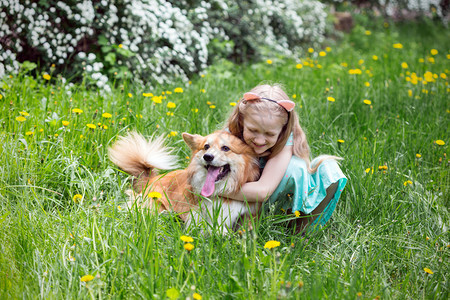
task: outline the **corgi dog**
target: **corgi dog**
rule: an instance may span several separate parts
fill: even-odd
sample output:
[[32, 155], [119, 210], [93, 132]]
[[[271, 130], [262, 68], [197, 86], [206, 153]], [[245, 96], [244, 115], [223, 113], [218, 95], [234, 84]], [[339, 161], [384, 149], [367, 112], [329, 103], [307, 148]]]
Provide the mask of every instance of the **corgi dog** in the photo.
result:
[[136, 204], [141, 207], [152, 208], [156, 205], [158, 212], [175, 211], [188, 227], [193, 221], [198, 222], [203, 219], [210, 222], [214, 211], [218, 212], [218, 222], [225, 234], [232, 228], [241, 215], [255, 215], [262, 204], [230, 200], [219, 196], [236, 193], [244, 183], [257, 180], [260, 175], [259, 165], [255, 154], [251, 148], [238, 138], [226, 131], [218, 131], [206, 136], [184, 133], [182, 135], [183, 139], [192, 151], [191, 160], [186, 169], [172, 171], [166, 174], [158, 175], [156, 170], [169, 170], [177, 168], [177, 158], [173, 153], [173, 149], [164, 146], [164, 139], [160, 137], [147, 140], [141, 135], [135, 132], [119, 138], [108, 150], [110, 160], [120, 168], [134, 177], [133, 191], [129, 204]]

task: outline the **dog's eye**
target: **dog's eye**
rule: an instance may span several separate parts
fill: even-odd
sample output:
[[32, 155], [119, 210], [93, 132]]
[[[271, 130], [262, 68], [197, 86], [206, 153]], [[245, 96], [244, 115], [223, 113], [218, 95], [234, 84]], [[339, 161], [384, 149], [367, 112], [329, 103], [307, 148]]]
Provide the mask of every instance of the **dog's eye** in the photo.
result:
[[208, 150], [210, 148], [209, 144], [205, 144], [204, 146], [204, 150]]
[[231, 149], [227, 146], [222, 146], [221, 149], [222, 151], [227, 152]]

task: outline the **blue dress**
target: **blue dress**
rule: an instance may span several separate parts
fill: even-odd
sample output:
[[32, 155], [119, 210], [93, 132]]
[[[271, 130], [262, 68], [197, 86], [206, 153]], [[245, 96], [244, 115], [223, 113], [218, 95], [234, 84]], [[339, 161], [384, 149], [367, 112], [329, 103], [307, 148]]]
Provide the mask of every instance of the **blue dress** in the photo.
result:
[[[342, 192], [347, 182], [347, 178], [345, 177], [336, 161], [332, 159], [326, 160], [322, 162], [315, 173], [311, 174], [307, 171], [307, 166], [304, 160], [296, 156], [292, 156], [284, 176], [276, 189], [266, 202], [265, 205], [271, 206], [275, 205], [276, 208], [285, 210], [290, 209], [294, 212], [299, 211], [309, 215], [322, 201], [326, 196], [326, 189], [333, 183], [338, 183], [336, 193], [322, 213], [311, 225], [312, 229], [317, 225], [324, 226], [330, 218], [335, 209]], [[293, 137], [292, 133], [286, 145], [293, 145]], [[261, 157], [260, 162], [264, 168], [265, 162]], [[314, 166], [315, 159], [310, 163]]]

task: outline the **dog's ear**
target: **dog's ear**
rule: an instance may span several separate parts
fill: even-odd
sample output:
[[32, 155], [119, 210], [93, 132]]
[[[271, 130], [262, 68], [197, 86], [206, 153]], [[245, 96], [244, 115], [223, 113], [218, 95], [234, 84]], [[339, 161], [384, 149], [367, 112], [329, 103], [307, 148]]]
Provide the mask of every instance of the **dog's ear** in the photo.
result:
[[201, 144], [203, 141], [204, 137], [200, 135], [194, 134], [194, 135], [184, 132], [182, 135], [183, 139], [192, 151], [198, 150], [199, 149]]

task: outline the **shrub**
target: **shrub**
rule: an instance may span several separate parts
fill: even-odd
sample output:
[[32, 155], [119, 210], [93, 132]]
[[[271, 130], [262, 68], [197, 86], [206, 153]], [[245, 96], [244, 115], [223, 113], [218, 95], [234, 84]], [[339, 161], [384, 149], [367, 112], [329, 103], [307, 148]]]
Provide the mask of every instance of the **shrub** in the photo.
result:
[[105, 1], [85, 0], [81, 2], [73, 0], [61, 1], [0, 0], [0, 18], [3, 22], [0, 27], [0, 76], [18, 71], [19, 63], [27, 60], [39, 62], [43, 69], [53, 64], [59, 72], [64, 71], [65, 76], [79, 76], [84, 74], [88, 81], [108, 90], [111, 78], [122, 78], [130, 76], [139, 81], [163, 84], [170, 82], [176, 78], [186, 82], [193, 73], [199, 73], [217, 58], [229, 58], [239, 62], [257, 59], [274, 51], [284, 55], [292, 55], [306, 43], [321, 42], [324, 33], [326, 13], [324, 5], [318, 1], [276, 0], [237, 1], [227, 0], [197, 1], [143, 0]]

